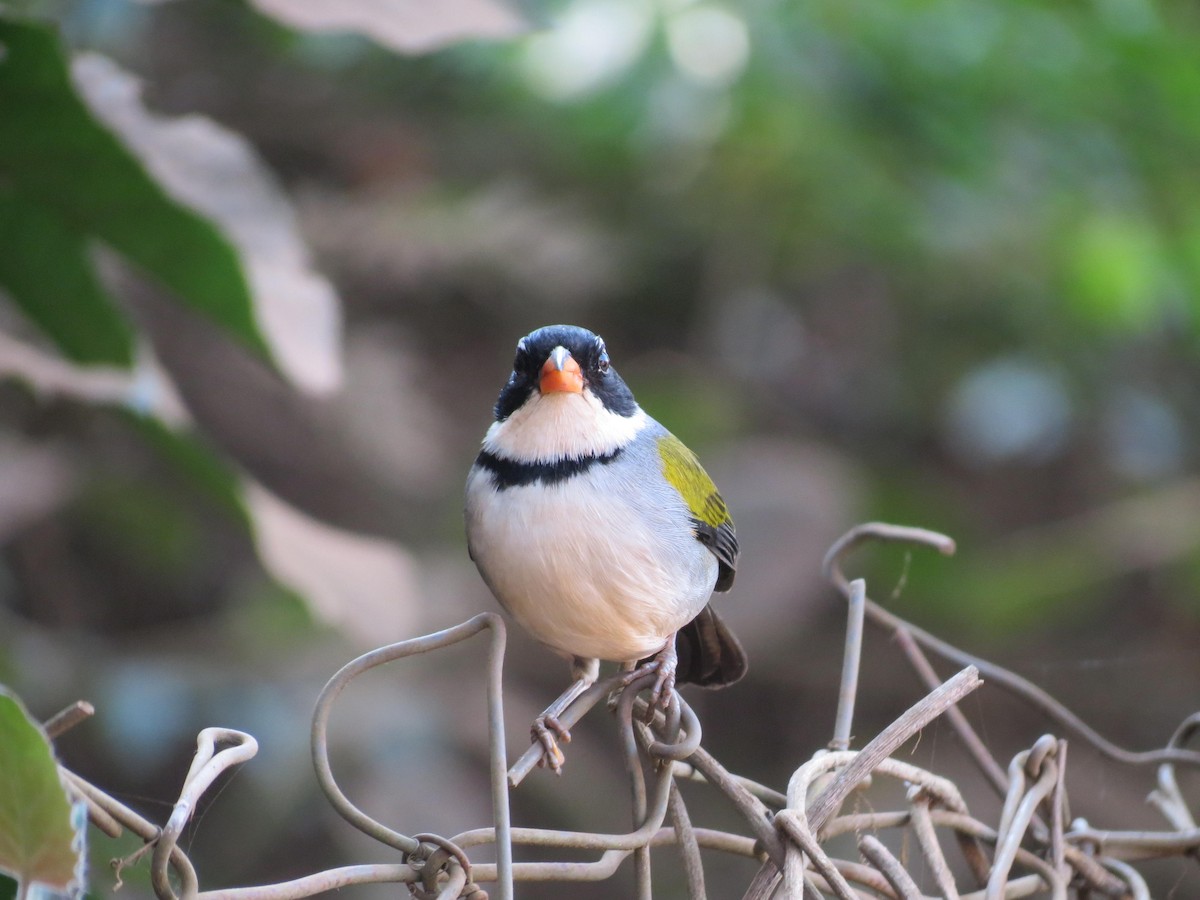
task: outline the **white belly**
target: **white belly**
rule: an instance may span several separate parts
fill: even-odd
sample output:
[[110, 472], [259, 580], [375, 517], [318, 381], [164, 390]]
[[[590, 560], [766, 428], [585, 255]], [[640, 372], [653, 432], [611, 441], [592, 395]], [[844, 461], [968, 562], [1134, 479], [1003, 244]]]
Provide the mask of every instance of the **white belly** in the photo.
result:
[[486, 473], [476, 471], [467, 484], [467, 530], [472, 556], [497, 599], [529, 633], [564, 655], [623, 661], [639, 659], [657, 652], [675, 632], [699, 613], [711, 595], [718, 569], [717, 560], [693, 537], [684, 512], [657, 503], [634, 513], [611, 478], [571, 479], [561, 484], [514, 487], [497, 493]]

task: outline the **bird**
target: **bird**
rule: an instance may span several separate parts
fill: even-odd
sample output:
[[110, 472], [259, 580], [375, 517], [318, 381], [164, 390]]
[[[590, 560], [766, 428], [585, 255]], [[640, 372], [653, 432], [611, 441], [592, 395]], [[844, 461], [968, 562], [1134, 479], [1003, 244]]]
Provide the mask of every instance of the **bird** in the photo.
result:
[[647, 672], [655, 672], [648, 713], [668, 706], [678, 683], [720, 688], [740, 680], [748, 666], [741, 644], [709, 604], [712, 593], [729, 591], [736, 573], [739, 546], [728, 506], [693, 452], [641, 408], [611, 362], [604, 339], [583, 327], [555, 324], [536, 329], [519, 340], [511, 372], [494, 406], [494, 417], [466, 479], [465, 517], [468, 553], [500, 606], [541, 644], [570, 661], [571, 686], [532, 723], [531, 736], [544, 749], [540, 763], [561, 774], [564, 757], [558, 742], [569, 743], [570, 733], [557, 719], [598, 678], [600, 660], [620, 663], [627, 672], [626, 686]]

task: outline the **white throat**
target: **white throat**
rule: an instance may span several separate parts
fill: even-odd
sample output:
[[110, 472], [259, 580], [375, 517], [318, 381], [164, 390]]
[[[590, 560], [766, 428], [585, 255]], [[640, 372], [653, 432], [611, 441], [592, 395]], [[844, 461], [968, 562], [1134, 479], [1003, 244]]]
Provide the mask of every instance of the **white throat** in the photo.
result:
[[585, 389], [582, 394], [562, 393], [541, 394], [534, 391], [523, 405], [505, 420], [491, 425], [483, 441], [483, 449], [498, 456], [524, 462], [553, 462], [566, 458], [577, 458], [608, 454], [629, 444], [647, 424], [647, 417], [639, 407], [632, 416], [623, 416], [606, 409], [597, 397]]

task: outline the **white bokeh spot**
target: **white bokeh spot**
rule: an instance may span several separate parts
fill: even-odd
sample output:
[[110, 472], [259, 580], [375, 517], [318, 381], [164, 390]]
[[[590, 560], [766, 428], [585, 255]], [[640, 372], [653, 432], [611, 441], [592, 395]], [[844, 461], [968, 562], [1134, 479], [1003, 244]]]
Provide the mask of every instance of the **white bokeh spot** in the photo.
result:
[[672, 60], [682, 75], [703, 85], [722, 86], [732, 83], [743, 71], [748, 61], [751, 47], [748, 29], [744, 20], [731, 10], [712, 4], [698, 4], [685, 8], [668, 18], [665, 24], [668, 49]]
[[583, 97], [615, 82], [639, 60], [649, 44], [655, 20], [653, 7], [638, 0], [577, 0], [568, 6], [550, 30], [531, 36], [525, 43], [521, 66], [526, 81], [535, 92], [551, 100], [568, 101]]

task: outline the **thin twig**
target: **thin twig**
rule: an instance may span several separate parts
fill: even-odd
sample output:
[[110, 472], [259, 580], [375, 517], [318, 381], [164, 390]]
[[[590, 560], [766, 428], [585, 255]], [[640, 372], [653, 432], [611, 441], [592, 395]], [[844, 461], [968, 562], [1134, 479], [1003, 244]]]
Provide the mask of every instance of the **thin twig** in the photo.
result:
[[899, 862], [878, 839], [871, 835], [864, 835], [859, 838], [858, 845], [859, 851], [873, 866], [879, 870], [903, 900], [923, 900], [918, 887]]
[[[149, 843], [156, 841], [161, 831], [159, 827], [78, 775], [60, 767], [73, 788], [85, 795], [90, 804], [94, 803], [122, 826]], [[198, 890], [198, 881], [194, 867], [186, 855], [176, 846], [171, 850], [170, 861], [179, 879], [181, 895], [194, 896]], [[174, 893], [167, 884], [164, 893], [157, 893], [161, 900], [174, 900]]]
[[[656, 678], [655, 672], [649, 672], [634, 683], [629, 685], [619, 698], [617, 715], [623, 758], [631, 786], [633, 823], [635, 828], [644, 821], [647, 814], [647, 799], [645, 782], [633, 720], [633, 705], [640, 682], [650, 682]], [[648, 842], [634, 849], [635, 892], [638, 900], [652, 900], [651, 883], [650, 852]], [[671, 783], [670, 790], [674, 788], [673, 779], [668, 779]]]
[[1129, 888], [1131, 900], [1152, 900], [1147, 884], [1138, 872], [1132, 867], [1121, 861], [1110, 858], [1103, 858], [1101, 861], [1104, 866], [1119, 876]]
[[[1001, 798], [1007, 793], [1007, 778], [1003, 770], [970, 724], [964, 712], [956, 706], [946, 711], [946, 718], [958, 734], [964, 746]], [[894, 632], [894, 639], [903, 651], [928, 691], [942, 682], [908, 629], [901, 627]]]
[[[1123, 897], [1124, 887], [1120, 879], [1107, 872], [1095, 861], [1080, 853], [1078, 859], [1073, 858], [1068, 850], [1067, 857], [1080, 876], [1086, 879], [1089, 885], [1107, 896]], [[965, 814], [939, 810], [931, 811], [931, 815], [936, 825], [954, 828], [979, 839], [995, 844], [999, 837], [996, 831]], [[1016, 851], [1015, 861], [1038, 872], [1047, 889], [1056, 884], [1057, 874], [1049, 863], [1035, 854], [1021, 848]], [[1084, 864], [1083, 859], [1099, 870], [1099, 877]]]
[[847, 623], [842, 673], [839, 689], [838, 704], [833, 737], [829, 745], [830, 750], [849, 750], [861, 658], [866, 591], [865, 580], [857, 579], [849, 584], [847, 612]]
[[909, 799], [913, 830], [923, 855], [945, 900], [959, 900], [959, 892], [936, 835], [929, 812], [929, 796], [921, 788], [915, 787], [909, 791]]
[[[968, 667], [910, 708], [863, 748], [856, 758], [808, 807], [808, 816], [815, 832], [819, 833], [826, 820], [831, 817], [853, 788], [881, 762], [930, 722], [983, 684], [974, 667]], [[793, 793], [789, 787], [789, 800]]]
[[83, 801], [87, 806], [89, 820], [107, 836], [114, 839], [121, 837], [124, 830], [120, 822], [100, 805], [96, 801], [93, 797], [83, 791], [76, 783], [77, 776], [64, 767], [60, 765], [59, 770], [60, 775], [73, 796]]
[[343, 887], [359, 884], [386, 883], [395, 884], [413, 884], [419, 880], [419, 875], [413, 867], [406, 864], [390, 864], [386, 865], [359, 865], [334, 868], [286, 882], [262, 886], [234, 888], [206, 891], [199, 895], [198, 900], [292, 900], [338, 890]]
[[60, 711], [44, 722], [42, 727], [49, 739], [55, 739], [90, 717], [95, 714], [95, 708], [90, 702], [79, 700]]
[[1102, 849], [1105, 855], [1118, 857], [1127, 860], [1157, 858], [1200, 849], [1200, 828], [1169, 832], [1101, 830], [1090, 828], [1074, 829], [1064, 836], [1068, 844], [1093, 843]]
[[669, 807], [687, 887], [689, 900], [707, 900], [703, 867], [698, 841], [685, 804], [677, 785], [673, 781], [669, 803]]
[[[783, 808], [787, 806], [787, 799], [784, 793], [745, 777], [731, 773], [731, 777], [751, 794], [760, 800], [777, 808]], [[705, 776], [688, 763], [677, 761], [674, 765], [674, 771], [676, 778], [680, 778], [701, 783], [707, 783]]]
[[783, 846], [772, 824], [773, 814], [713, 757], [701, 747], [689, 758], [689, 762], [702, 772], [708, 781], [728, 798], [750, 827], [751, 831], [777, 866], [782, 864], [784, 855]]
[[[1148, 801], [1157, 808], [1174, 827], [1183, 830], [1196, 828], [1196, 820], [1180, 792], [1175, 775], [1174, 766], [1168, 763], [1160, 766], [1157, 777], [1158, 787], [1149, 794]], [[1193, 735], [1200, 731], [1200, 712], [1186, 717], [1168, 742], [1168, 747], [1184, 746]]]
[[[1007, 800], [1001, 826], [992, 872], [985, 895], [988, 900], [1002, 900], [1008, 875], [1022, 841], [1037, 808], [1054, 790], [1058, 777], [1058, 769], [1054, 759], [1047, 759], [1040, 765], [1041, 771], [1038, 778], [1018, 800], [1011, 812]], [[1055, 866], [1052, 887], [1054, 900], [1066, 900], [1066, 886]], [[1029, 757], [1029, 750], [1015, 757], [1009, 775]], [[1018, 783], [1015, 777], [1012, 781], [1014, 788]]]
[[[615, 674], [594, 684], [576, 699], [558, 718], [560, 723], [567, 729], [571, 728], [598, 703], [607, 698], [623, 679], [623, 674]], [[540, 744], [534, 742], [510, 768], [508, 772], [508, 781], [510, 788], [518, 787], [527, 775], [535, 769], [545, 752]]]
[[1066, 740], [1058, 740], [1055, 757], [1057, 763], [1058, 775], [1051, 804], [1050, 827], [1050, 860], [1056, 871], [1065, 876], [1067, 874], [1064, 853], [1064, 822], [1069, 820], [1069, 811], [1067, 807], [1066, 780], [1067, 744]]
[[514, 892], [512, 869], [513, 864], [507, 771], [506, 740], [503, 703], [503, 668], [506, 645], [506, 630], [503, 620], [497, 615], [486, 613], [484, 623], [490, 631], [487, 661], [487, 687], [489, 764], [494, 826], [497, 838], [496, 847], [498, 873], [497, 900], [513, 900]]
[[[1145, 751], [1130, 751], [1107, 740], [1074, 713], [1038, 686], [1009, 670], [961, 650], [910, 623], [868, 599], [866, 603], [866, 617], [892, 632], [904, 627], [926, 649], [960, 666], [974, 666], [986, 680], [1008, 691], [1082, 737], [1101, 754], [1117, 762], [1133, 766], [1155, 765], [1168, 762], [1200, 767], [1200, 752], [1174, 748]], [[852, 549], [869, 540], [896, 541], [924, 544], [950, 556], [956, 548], [951, 538], [928, 530], [875, 523], [855, 527], [836, 542], [826, 556], [824, 566], [827, 575], [844, 596], [848, 596], [849, 584], [841, 569], [841, 561]]]
[[[805, 821], [791, 809], [782, 811], [775, 817], [776, 826], [787, 835], [796, 846], [787, 849], [788, 857], [784, 872], [786, 886], [789, 881], [789, 869], [794, 868], [793, 855], [797, 847], [811, 861], [813, 866], [826, 881], [834, 894], [841, 900], [855, 900], [854, 893], [842, 875], [822, 849]], [[797, 871], [791, 877], [795, 879], [792, 883], [800, 882], [803, 877], [802, 871]]]
[[[157, 895], [161, 898], [173, 897], [167, 870], [178, 840], [196, 808], [198, 801], [221, 773], [254, 757], [258, 749], [257, 741], [251, 735], [230, 729], [210, 728], [201, 731], [197, 738], [197, 750], [179, 797], [157, 839], [151, 861], [151, 881]], [[190, 886], [181, 892], [182, 900], [190, 900], [195, 894], [195, 888]], [[215, 747], [223, 742], [233, 745], [217, 752]]]

